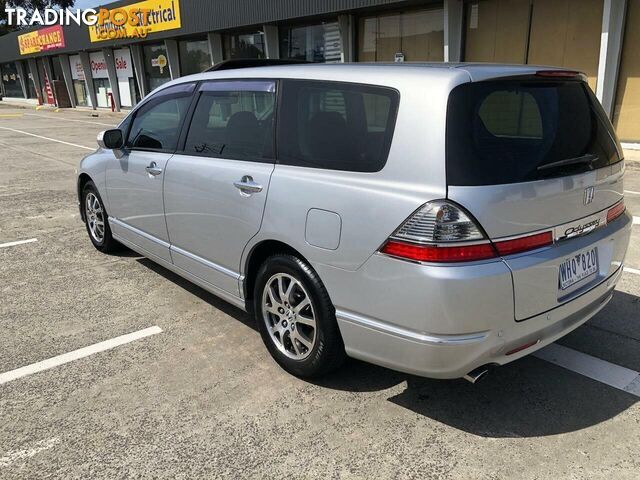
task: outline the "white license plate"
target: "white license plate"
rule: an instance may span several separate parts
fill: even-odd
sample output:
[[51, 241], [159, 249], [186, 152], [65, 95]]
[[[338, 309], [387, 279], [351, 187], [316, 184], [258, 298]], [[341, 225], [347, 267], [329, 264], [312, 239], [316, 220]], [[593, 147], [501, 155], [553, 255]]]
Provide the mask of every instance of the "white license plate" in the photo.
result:
[[564, 290], [592, 275], [598, 271], [598, 263], [597, 246], [590, 249], [576, 254], [567, 258], [560, 264], [559, 271], [559, 281], [560, 289]]

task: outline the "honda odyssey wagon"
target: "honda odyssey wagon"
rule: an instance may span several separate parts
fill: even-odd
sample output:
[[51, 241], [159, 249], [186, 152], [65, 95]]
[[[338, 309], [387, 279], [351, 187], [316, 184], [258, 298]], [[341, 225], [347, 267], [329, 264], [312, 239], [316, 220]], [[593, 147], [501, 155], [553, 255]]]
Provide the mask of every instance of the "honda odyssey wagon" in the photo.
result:
[[311, 377], [335, 369], [348, 356], [408, 373], [437, 378], [479, 378], [489, 367], [509, 363], [568, 334], [606, 307], [621, 276], [632, 224], [623, 199], [624, 156], [609, 120], [580, 73], [543, 67], [466, 64], [339, 64], [270, 66], [223, 70], [184, 77], [166, 84], [147, 96], [116, 128], [99, 134], [99, 149], [81, 161], [77, 182], [81, 214], [94, 247], [106, 254], [122, 244], [253, 315], [268, 351], [282, 367], [296, 376]]

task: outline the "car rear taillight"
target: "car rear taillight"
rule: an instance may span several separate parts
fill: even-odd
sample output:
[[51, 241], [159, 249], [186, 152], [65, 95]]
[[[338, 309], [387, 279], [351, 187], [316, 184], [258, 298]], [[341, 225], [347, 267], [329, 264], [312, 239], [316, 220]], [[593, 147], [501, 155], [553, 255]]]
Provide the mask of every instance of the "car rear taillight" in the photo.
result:
[[497, 252], [471, 215], [457, 205], [445, 200], [438, 200], [427, 203], [405, 221], [381, 249], [382, 253], [407, 260], [423, 262], [444, 262], [448, 263], [489, 259], [497, 256]]
[[466, 261], [474, 261], [488, 259], [496, 257], [496, 251], [490, 243], [486, 243], [477, 245], [451, 246], [426, 245], [410, 244], [393, 240], [389, 240], [382, 249], [382, 253], [409, 260], [421, 262], [450, 263]]
[[492, 243], [487, 237], [473, 217], [461, 207], [449, 201], [438, 200], [427, 203], [405, 221], [381, 248], [379, 252], [398, 258], [418, 262], [441, 263], [451, 263], [484, 260], [527, 251], [553, 244], [553, 236], [551, 231]]
[[626, 207], [623, 199], [621, 202], [615, 205], [615, 206], [608, 210], [607, 215], [607, 224], [610, 223], [621, 216], [626, 210]]
[[541, 233], [513, 239], [509, 240], [495, 242], [494, 244], [499, 254], [504, 256], [531, 250], [539, 248], [553, 244], [553, 235], [551, 231]]

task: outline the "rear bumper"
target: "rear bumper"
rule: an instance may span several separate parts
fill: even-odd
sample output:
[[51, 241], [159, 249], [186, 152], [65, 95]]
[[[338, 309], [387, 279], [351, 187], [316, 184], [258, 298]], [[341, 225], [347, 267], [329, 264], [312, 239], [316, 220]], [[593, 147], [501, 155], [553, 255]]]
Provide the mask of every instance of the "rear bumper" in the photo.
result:
[[[459, 378], [478, 367], [488, 364], [502, 365], [522, 357], [564, 336], [597, 314], [608, 302], [623, 271], [622, 267], [631, 229], [631, 219], [626, 214], [605, 230], [592, 234], [552, 251], [536, 252], [527, 259], [520, 257], [520, 261], [550, 262], [553, 255], [566, 255], [565, 248], [579, 248], [595, 243], [604, 251], [610, 252], [606, 258], [610, 269], [605, 275], [602, 270], [595, 280], [559, 304], [552, 305], [542, 313], [540, 309], [524, 321], [517, 321], [512, 267], [503, 260], [444, 266], [414, 264], [377, 254], [372, 256], [359, 270], [352, 272], [322, 265], [314, 265], [325, 284], [336, 308], [336, 315], [347, 353], [353, 357], [401, 371], [434, 378]], [[547, 288], [549, 281], [530, 283], [531, 302], [535, 302], [539, 287]], [[557, 293], [557, 266], [546, 265], [547, 270], [553, 269], [550, 287]], [[533, 342], [532, 346], [511, 355], [506, 353]]]
[[[487, 364], [502, 365], [522, 357], [557, 340], [583, 324], [604, 308], [612, 297], [614, 288], [622, 273], [622, 266], [613, 275], [585, 294], [561, 306], [523, 322], [510, 321], [488, 331], [457, 335], [427, 335], [389, 325], [344, 311], [337, 311], [336, 315], [348, 354], [352, 357], [408, 373], [435, 378], [460, 378], [476, 368]], [[534, 346], [510, 355], [506, 353], [529, 342], [537, 342]]]

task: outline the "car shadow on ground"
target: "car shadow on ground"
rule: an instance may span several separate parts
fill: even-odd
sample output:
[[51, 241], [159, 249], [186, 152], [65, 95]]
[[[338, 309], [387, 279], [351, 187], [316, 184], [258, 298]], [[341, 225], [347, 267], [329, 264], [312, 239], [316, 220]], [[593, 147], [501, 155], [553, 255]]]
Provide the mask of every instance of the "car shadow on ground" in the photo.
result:
[[[404, 382], [407, 387], [399, 394], [389, 397], [388, 401], [413, 412], [474, 435], [493, 438], [546, 436], [581, 430], [613, 418], [636, 403], [639, 398], [532, 357], [526, 357], [513, 363], [494, 369], [480, 382], [474, 385], [464, 380], [434, 380], [406, 374], [351, 359], [337, 372], [310, 382], [320, 387], [349, 392], [371, 392], [387, 390]], [[138, 258], [138, 262], [228, 315], [257, 331], [257, 326], [251, 316], [159, 265], [145, 258]]]

